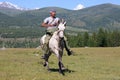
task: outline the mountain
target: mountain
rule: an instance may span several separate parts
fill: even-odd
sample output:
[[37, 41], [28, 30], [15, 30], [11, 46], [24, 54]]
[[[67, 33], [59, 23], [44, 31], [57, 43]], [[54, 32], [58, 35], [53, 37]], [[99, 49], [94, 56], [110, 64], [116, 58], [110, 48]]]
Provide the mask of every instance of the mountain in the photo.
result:
[[62, 8], [56, 7], [48, 7], [42, 8], [35, 10], [25, 10], [13, 9], [0, 7], [0, 12], [3, 16], [3, 14], [7, 16], [7, 18], [5, 17], [0, 17], [2, 21], [2, 24], [0, 24], [0, 27], [3, 27], [3, 25], [5, 25], [4, 27], [17, 26], [22, 27], [39, 27], [43, 20], [48, 16], [49, 16], [49, 10], [54, 9], [57, 11], [57, 16], [61, 18], [64, 18], [67, 22], [68, 30], [71, 31], [78, 31], [76, 32], [83, 31], [87, 31], [91, 32], [96, 31], [100, 28], [103, 28], [109, 30], [120, 30], [120, 5], [113, 4], [109, 3], [105, 3], [107, 4], [102, 4], [86, 8], [79, 10], [70, 10]]
[[15, 9], [20, 10], [24, 10], [24, 8], [22, 8], [16, 5], [9, 2], [0, 2], [0, 8], [4, 8]]
[[119, 16], [120, 12], [120, 5], [117, 5], [108, 3], [106, 4], [97, 5], [92, 7], [86, 8], [72, 13], [75, 13], [73, 14], [75, 19], [80, 20], [77, 24], [77, 20], [75, 25], [74, 23], [73, 25], [76, 26], [78, 25], [78, 27], [84, 27], [89, 30], [97, 30], [97, 29], [102, 27], [103, 28], [111, 30], [119, 29], [120, 31], [120, 14]]
[[15, 16], [15, 15], [23, 12], [28, 9], [22, 8], [16, 5], [9, 2], [0, 2], [0, 12], [4, 14], [7, 14], [9, 16]]

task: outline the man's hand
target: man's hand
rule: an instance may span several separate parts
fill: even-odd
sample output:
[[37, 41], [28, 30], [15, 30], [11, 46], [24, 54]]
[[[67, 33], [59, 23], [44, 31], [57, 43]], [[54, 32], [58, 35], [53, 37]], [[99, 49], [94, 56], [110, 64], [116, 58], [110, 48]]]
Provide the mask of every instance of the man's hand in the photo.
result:
[[44, 27], [49, 27], [54, 26], [49, 24], [44, 23], [43, 22], [41, 26]]
[[55, 25], [48, 24], [47, 28], [48, 27], [51, 27]]

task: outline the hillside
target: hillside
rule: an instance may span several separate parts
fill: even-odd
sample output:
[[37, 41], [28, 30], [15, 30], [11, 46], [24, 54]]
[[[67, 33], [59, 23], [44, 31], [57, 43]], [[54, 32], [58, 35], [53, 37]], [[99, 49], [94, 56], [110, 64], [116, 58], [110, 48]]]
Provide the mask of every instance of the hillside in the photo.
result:
[[12, 26], [27, 27], [39, 27], [41, 23], [45, 17], [49, 16], [49, 10], [54, 9], [57, 11], [57, 16], [61, 18], [63, 18], [67, 21], [67, 25], [74, 28], [83, 30], [92, 32], [97, 30], [102, 27], [108, 30], [120, 30], [120, 5], [118, 5], [107, 3], [108, 4], [103, 4], [90, 7], [82, 9], [83, 10], [69, 10], [61, 8], [55, 7], [49, 7], [43, 8], [36, 10], [30, 10], [22, 11], [13, 9], [1, 8], [0, 9], [0, 22], [0, 27], [8, 27]]
[[23, 12], [24, 12], [24, 11], [13, 9], [6, 8], [0, 7], [0, 12], [9, 16], [14, 16], [19, 14]]
[[14, 18], [7, 15], [0, 12], [0, 27], [5, 27], [9, 25], [12, 25], [11, 22], [13, 19]]
[[[101, 4], [103, 5], [99, 5], [87, 8], [84, 9], [76, 12], [75, 15], [75, 16], [80, 15], [80, 16], [78, 17], [80, 21], [81, 20], [85, 23], [84, 25], [85, 29], [86, 27], [87, 29], [92, 31], [93, 29], [98, 30], [96, 29], [101, 27], [112, 30], [116, 29], [120, 29], [120, 22], [119, 24], [120, 20], [120, 14], [119, 16], [120, 12], [120, 7], [119, 5], [107, 4]], [[80, 26], [79, 23], [78, 25]], [[76, 24], [75, 26], [77, 26]]]

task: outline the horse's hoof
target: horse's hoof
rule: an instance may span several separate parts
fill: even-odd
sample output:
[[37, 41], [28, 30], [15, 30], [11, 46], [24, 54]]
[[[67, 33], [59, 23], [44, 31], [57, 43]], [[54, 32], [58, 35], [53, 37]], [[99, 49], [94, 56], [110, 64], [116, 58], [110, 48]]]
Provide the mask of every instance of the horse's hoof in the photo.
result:
[[64, 67], [62, 67], [63, 72], [65, 70], [67, 69]]
[[43, 66], [46, 67], [47, 65], [48, 64], [44, 63]]
[[64, 72], [60, 70], [59, 69], [59, 73], [62, 74]]
[[59, 70], [59, 73], [63, 75], [65, 75], [63, 71], [61, 70]]
[[67, 52], [68, 56], [72, 55], [73, 53], [73, 51], [72, 50], [68, 50]]
[[48, 72], [52, 72], [50, 71], [52, 70], [48, 69], [47, 68]]

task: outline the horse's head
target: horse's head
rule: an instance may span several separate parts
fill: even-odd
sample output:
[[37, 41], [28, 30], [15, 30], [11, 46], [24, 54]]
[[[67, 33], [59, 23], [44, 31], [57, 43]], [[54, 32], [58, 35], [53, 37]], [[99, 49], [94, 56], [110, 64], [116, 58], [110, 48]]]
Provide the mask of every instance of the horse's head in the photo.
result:
[[62, 19], [59, 24], [58, 27], [59, 30], [63, 30], [64, 32], [65, 27], [66, 21], [65, 21]]
[[58, 27], [59, 34], [58, 32], [58, 34], [60, 38], [63, 38], [64, 37], [64, 33], [66, 21], [65, 21], [62, 19], [59, 24]]

